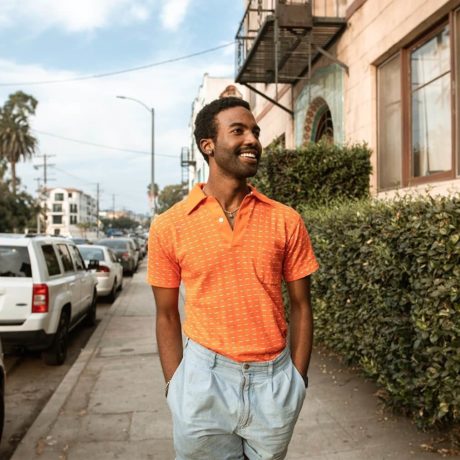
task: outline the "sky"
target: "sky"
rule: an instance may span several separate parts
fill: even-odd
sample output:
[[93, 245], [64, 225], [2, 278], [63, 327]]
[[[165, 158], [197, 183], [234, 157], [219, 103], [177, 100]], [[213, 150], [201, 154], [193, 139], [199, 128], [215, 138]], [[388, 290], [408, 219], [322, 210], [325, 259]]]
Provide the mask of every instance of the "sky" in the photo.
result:
[[[100, 188], [100, 209], [112, 209], [114, 199], [116, 209], [125, 209], [148, 214], [149, 208], [146, 192], [150, 180], [151, 114], [147, 109], [153, 107], [155, 111], [155, 181], [161, 187], [181, 182], [180, 152], [182, 147], [190, 145], [190, 126], [191, 107], [205, 73], [215, 77], [233, 77], [235, 57], [234, 37], [243, 13], [243, 0], [47, 0], [0, 0], [0, 105], [4, 103], [10, 94], [20, 90], [38, 99], [37, 113], [31, 120], [32, 132], [38, 141], [37, 157], [17, 165], [17, 172], [23, 189], [35, 196], [39, 177], [43, 178], [43, 168], [33, 167], [44, 162], [42, 155], [49, 155], [48, 186], [77, 188], [95, 197], [97, 184]], [[169, 63], [164, 62], [219, 47], [224, 46], [211, 52]], [[118, 99], [117, 94], [142, 101], [145, 107], [135, 101]], [[136, 71], [124, 71], [140, 67], [147, 67]]]

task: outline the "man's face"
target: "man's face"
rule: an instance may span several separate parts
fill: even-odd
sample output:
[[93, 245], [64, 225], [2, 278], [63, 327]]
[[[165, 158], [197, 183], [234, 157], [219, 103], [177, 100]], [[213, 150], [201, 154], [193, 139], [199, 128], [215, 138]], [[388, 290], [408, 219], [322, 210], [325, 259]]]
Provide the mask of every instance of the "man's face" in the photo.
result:
[[252, 113], [243, 107], [233, 107], [219, 112], [215, 119], [217, 130], [216, 138], [213, 144], [213, 149], [214, 153], [213, 158], [216, 166], [221, 172], [230, 177], [238, 179], [245, 179], [256, 174], [261, 154], [262, 148], [259, 139], [260, 129], [257, 124]]

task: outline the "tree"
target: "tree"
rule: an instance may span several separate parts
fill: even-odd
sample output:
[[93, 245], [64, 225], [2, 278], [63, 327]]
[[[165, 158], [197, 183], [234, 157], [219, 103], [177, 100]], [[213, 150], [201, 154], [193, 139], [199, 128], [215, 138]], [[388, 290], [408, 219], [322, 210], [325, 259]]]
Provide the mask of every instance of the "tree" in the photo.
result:
[[20, 192], [14, 195], [9, 189], [9, 182], [4, 179], [7, 167], [6, 160], [0, 158], [0, 232], [10, 232], [23, 231], [26, 227], [36, 227], [35, 219], [39, 211], [39, 207], [32, 197], [24, 192]]
[[178, 184], [168, 185], [163, 188], [159, 194], [158, 199], [158, 213], [164, 212], [175, 204], [183, 199], [187, 194], [187, 187], [185, 183]]
[[13, 195], [15, 195], [17, 187], [16, 168], [16, 163], [21, 160], [30, 159], [35, 152], [37, 145], [37, 139], [30, 133], [29, 116], [34, 115], [38, 101], [33, 97], [21, 91], [18, 91], [10, 95], [8, 99], [0, 110], [0, 156], [8, 161], [11, 166], [11, 186]]

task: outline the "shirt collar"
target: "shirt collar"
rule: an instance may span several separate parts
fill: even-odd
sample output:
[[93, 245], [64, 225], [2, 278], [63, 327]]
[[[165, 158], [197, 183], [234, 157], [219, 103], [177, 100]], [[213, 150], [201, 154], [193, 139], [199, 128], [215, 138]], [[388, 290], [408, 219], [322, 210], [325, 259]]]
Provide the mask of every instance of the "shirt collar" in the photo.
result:
[[[191, 214], [191, 212], [197, 208], [197, 206], [207, 198], [207, 195], [203, 192], [203, 188], [206, 183], [197, 183], [194, 187], [190, 192], [186, 199], [186, 208], [187, 214]], [[250, 184], [247, 184], [251, 191], [251, 196], [252, 196], [260, 201], [270, 205], [273, 205], [272, 200], [267, 197], [258, 191], [255, 187]]]

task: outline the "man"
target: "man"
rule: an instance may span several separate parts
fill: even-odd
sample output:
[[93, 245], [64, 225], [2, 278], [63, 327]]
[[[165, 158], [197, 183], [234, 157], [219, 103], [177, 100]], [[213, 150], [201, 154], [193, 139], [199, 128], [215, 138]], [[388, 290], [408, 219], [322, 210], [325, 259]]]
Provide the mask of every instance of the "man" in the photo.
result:
[[[308, 276], [318, 267], [303, 220], [294, 210], [262, 195], [247, 183], [247, 179], [255, 175], [261, 154], [260, 131], [247, 102], [233, 96], [213, 101], [202, 109], [196, 118], [194, 135], [198, 146], [209, 165], [209, 181], [205, 184], [198, 184], [186, 199], [158, 217], [152, 225], [149, 238], [148, 280], [152, 286], [157, 309], [156, 333], [160, 358], [166, 382], [167, 399], [173, 418], [176, 460], [283, 459], [305, 396], [313, 333]], [[287, 347], [287, 328], [281, 294], [282, 277], [286, 281], [291, 304], [290, 325], [290, 347]], [[186, 290], [184, 333], [188, 337], [184, 351], [178, 307], [179, 285], [182, 280]]]

